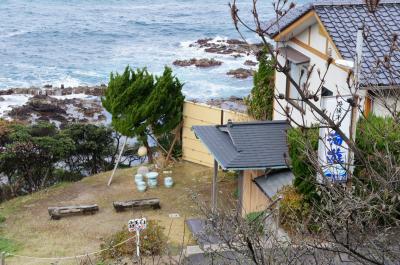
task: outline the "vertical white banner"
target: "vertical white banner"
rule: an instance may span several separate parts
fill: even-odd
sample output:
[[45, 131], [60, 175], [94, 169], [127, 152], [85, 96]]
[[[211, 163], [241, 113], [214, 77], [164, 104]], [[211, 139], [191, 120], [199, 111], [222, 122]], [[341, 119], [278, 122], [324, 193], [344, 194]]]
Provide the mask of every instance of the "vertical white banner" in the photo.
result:
[[[320, 128], [319, 135], [320, 137], [318, 145], [318, 154], [320, 165], [322, 166], [323, 176], [319, 176], [318, 179], [322, 183], [322, 177], [324, 177], [333, 182], [340, 182], [344, 183], [347, 182], [348, 176], [349, 150], [347, 145], [336, 131], [328, 128]], [[342, 121], [340, 127], [347, 137], [350, 138], [352, 117], [350, 104], [346, 101], [352, 96], [337, 97], [333, 96], [334, 97], [323, 97], [321, 100], [321, 108], [326, 110], [326, 113], [336, 122]]]

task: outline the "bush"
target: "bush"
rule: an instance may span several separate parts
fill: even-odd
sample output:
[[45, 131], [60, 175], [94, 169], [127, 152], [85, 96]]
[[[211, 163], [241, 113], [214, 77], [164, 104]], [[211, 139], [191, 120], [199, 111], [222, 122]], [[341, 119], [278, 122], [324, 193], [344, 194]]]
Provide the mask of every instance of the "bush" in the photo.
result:
[[246, 105], [248, 109], [248, 114], [256, 119], [261, 120], [271, 120], [273, 112], [274, 88], [274, 83], [275, 69], [274, 62], [267, 57], [267, 52], [263, 51], [257, 60], [259, 60], [259, 64], [257, 72], [255, 72], [253, 80], [253, 87], [249, 96], [244, 99]]
[[98, 126], [91, 124], [79, 124], [77, 123], [68, 125], [60, 134], [72, 140], [74, 147], [66, 157], [65, 162], [70, 171], [85, 173], [92, 175], [112, 168], [112, 165], [106, 160], [115, 154], [114, 138], [112, 129], [104, 126]]
[[298, 128], [293, 128], [288, 131], [289, 156], [291, 161], [292, 171], [295, 177], [294, 184], [298, 191], [303, 194], [306, 200], [318, 199], [318, 195], [316, 192], [316, 187], [315, 180], [316, 172], [312, 165], [310, 160], [308, 156], [307, 150], [314, 150], [316, 153], [318, 149], [318, 129], [302, 130]]
[[[364, 156], [370, 164], [373, 170], [362, 167], [356, 159], [355, 164], [356, 166], [354, 172], [353, 184], [355, 187], [355, 194], [361, 197], [366, 196], [371, 192], [378, 190], [384, 190], [382, 196], [369, 201], [370, 205], [375, 205], [371, 211], [371, 215], [377, 216], [379, 223], [397, 223], [400, 218], [400, 201], [398, 195], [400, 192], [400, 186], [396, 185], [393, 177], [398, 175], [398, 168], [392, 166], [400, 163], [400, 125], [392, 118], [377, 117], [373, 115], [369, 115], [367, 119], [360, 119], [357, 126], [356, 145], [362, 151]], [[381, 212], [382, 203], [386, 209], [393, 209], [388, 211], [388, 215]], [[394, 185], [384, 185], [388, 182]]]
[[309, 217], [310, 209], [309, 204], [304, 200], [304, 196], [298, 192], [296, 188], [292, 186], [285, 186], [279, 191], [279, 195], [283, 197], [279, 204], [279, 216], [280, 224], [288, 231], [295, 231], [298, 227], [298, 225], [303, 223], [303, 221], [307, 219], [308, 215]]
[[[165, 133], [158, 137], [157, 136], [159, 144], [168, 150], [171, 146], [175, 137], [175, 134], [168, 132], [169, 133]], [[172, 151], [172, 156], [176, 158], [180, 158], [182, 155], [182, 144], [180, 140], [178, 139], [175, 143], [175, 144]]]
[[0, 202], [2, 202], [10, 199], [14, 197], [15, 195], [13, 194], [11, 186], [7, 184], [1, 184], [0, 187]]
[[[140, 247], [141, 255], [148, 256], [162, 255], [166, 246], [166, 237], [163, 232], [164, 228], [156, 221], [150, 220], [147, 224], [147, 229], [146, 229], [140, 233]], [[112, 259], [123, 256], [131, 256], [136, 254], [136, 239], [132, 239], [127, 242], [112, 249], [105, 251], [101, 253], [101, 257], [103, 260]], [[135, 236], [135, 234], [129, 232], [125, 225], [121, 230], [112, 235], [103, 241], [105, 242], [100, 245], [100, 249], [105, 249], [109, 248], [130, 238]]]
[[6, 217], [4, 217], [4, 216], [0, 214], [0, 224], [6, 221]]
[[81, 173], [72, 171], [68, 171], [63, 169], [58, 168], [56, 169], [55, 169], [53, 174], [53, 178], [57, 180], [57, 182], [72, 182], [81, 180], [84, 176]]
[[257, 233], [262, 233], [264, 229], [264, 220], [265, 212], [263, 211], [259, 211], [257, 212], [253, 212], [246, 215], [246, 221], [248, 224], [251, 230]]
[[[76, 181], [89, 174], [93, 174], [110, 169], [117, 154], [113, 130], [107, 127], [88, 124], [70, 124], [64, 130], [60, 130], [53, 124], [46, 122], [41, 122], [31, 125], [26, 125], [21, 123], [7, 122], [0, 119], [0, 174], [6, 178], [7, 185], [0, 185], [0, 201], [8, 200], [12, 197], [34, 192], [59, 182], [70, 181]], [[135, 157], [128, 153], [128, 158], [130, 163]]]

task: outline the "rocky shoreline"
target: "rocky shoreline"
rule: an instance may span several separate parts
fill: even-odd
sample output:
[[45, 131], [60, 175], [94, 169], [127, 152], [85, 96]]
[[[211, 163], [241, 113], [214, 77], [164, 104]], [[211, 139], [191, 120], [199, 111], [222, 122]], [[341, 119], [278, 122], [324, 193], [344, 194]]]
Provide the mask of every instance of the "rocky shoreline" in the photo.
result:
[[41, 88], [40, 87], [22, 88], [12, 88], [4, 90], [0, 90], [0, 98], [1, 118], [12, 120], [16, 120], [28, 123], [33, 123], [41, 121], [53, 122], [60, 128], [64, 127], [67, 123], [76, 122], [84, 123], [103, 124], [107, 123], [107, 112], [103, 109], [100, 98], [104, 93], [107, 85], [94, 86], [62, 87], [53, 87], [46, 85]]
[[91, 123], [98, 124], [106, 122], [106, 115], [99, 98], [90, 97], [88, 98], [67, 98], [61, 99], [46, 95], [33, 95], [27, 102], [27, 103], [21, 106], [16, 106], [6, 114], [9, 118], [29, 123], [33, 123], [41, 121], [51, 122], [55, 123], [58, 127], [63, 128], [68, 123], [74, 122], [85, 123]]
[[0, 90], [0, 96], [17, 94], [34, 95], [61, 96], [77, 94], [82, 94], [94, 96], [103, 96], [104, 92], [107, 87], [104, 83], [99, 86], [88, 86], [68, 87], [64, 87], [62, 84], [61, 87], [54, 87], [50, 85], [44, 85], [43, 88], [38, 87], [22, 88], [11, 88], [4, 90]]
[[[107, 87], [104, 84], [99, 86], [85, 86], [62, 88], [12, 88], [5, 90], [0, 90], [0, 108], [3, 108], [1, 118], [21, 121], [27, 123], [33, 123], [43, 121], [55, 123], [59, 128], [63, 128], [68, 123], [78, 122], [81, 123], [104, 124], [109, 124], [111, 116], [103, 109], [101, 102], [101, 97]], [[246, 112], [246, 107], [242, 98], [232, 96], [228, 98], [221, 98], [206, 100], [191, 100], [195, 102], [201, 102], [220, 108], [242, 112]], [[16, 97], [24, 97], [24, 102], [17, 104], [11, 104]]]

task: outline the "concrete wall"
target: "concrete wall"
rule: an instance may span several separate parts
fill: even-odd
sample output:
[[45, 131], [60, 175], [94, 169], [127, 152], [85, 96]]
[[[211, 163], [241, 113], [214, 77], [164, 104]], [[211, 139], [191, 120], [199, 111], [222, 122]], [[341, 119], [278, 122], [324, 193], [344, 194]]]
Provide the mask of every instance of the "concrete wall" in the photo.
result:
[[211, 167], [213, 167], [213, 163], [214, 159], [207, 149], [194, 134], [191, 128], [195, 125], [217, 125], [226, 124], [229, 119], [236, 122], [241, 122], [254, 120], [246, 114], [227, 110], [199, 103], [186, 102], [185, 101], [183, 111], [182, 147], [183, 154], [182, 157], [184, 160], [192, 162]]

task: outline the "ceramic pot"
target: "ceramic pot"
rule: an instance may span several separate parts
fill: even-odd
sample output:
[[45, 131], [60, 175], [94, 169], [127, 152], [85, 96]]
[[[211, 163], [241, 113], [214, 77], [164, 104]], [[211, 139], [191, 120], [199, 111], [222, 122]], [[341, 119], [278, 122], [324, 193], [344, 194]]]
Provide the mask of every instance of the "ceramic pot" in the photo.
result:
[[157, 179], [151, 179], [149, 178], [147, 182], [148, 182], [148, 186], [151, 188], [155, 188], [157, 185]]
[[144, 192], [146, 189], [146, 183], [143, 181], [138, 181], [137, 184], [137, 190], [141, 192]]
[[157, 178], [159, 174], [156, 172], [150, 172], [146, 174], [146, 177], [149, 179], [157, 179]]
[[170, 188], [172, 187], [174, 183], [172, 177], [165, 177], [164, 179], [164, 183], [165, 187]]
[[143, 175], [141, 174], [137, 174], [134, 176], [134, 180], [137, 185], [138, 183], [139, 182], [143, 182]]

